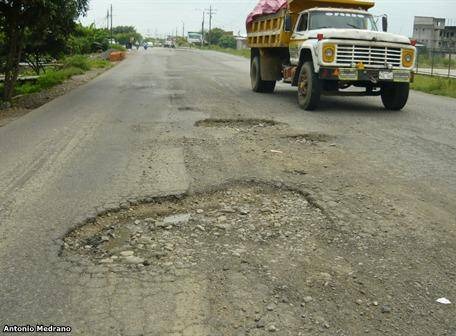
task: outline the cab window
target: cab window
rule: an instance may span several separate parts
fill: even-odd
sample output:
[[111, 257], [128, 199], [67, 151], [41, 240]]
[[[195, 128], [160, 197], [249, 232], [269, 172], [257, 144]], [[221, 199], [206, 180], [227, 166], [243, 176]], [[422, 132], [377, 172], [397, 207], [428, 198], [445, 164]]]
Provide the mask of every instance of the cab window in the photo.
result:
[[308, 25], [308, 14], [304, 14], [302, 15], [301, 15], [296, 31], [299, 32], [307, 31]]

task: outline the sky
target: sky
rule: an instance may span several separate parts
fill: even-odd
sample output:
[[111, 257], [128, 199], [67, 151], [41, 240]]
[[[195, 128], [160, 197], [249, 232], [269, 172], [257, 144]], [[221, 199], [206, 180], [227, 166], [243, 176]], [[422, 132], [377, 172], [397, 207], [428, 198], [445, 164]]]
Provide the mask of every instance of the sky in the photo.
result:
[[[90, 9], [86, 17], [81, 19], [82, 23], [87, 24], [95, 23], [97, 27], [107, 27], [106, 17], [108, 9], [113, 4], [113, 17], [114, 25], [128, 25], [135, 26], [139, 32], [146, 36], [157, 36], [162, 37], [175, 34], [177, 30], [180, 36], [184, 28], [185, 34], [189, 31], [200, 31], [204, 10], [208, 11], [211, 5], [215, 10], [212, 22], [213, 27], [219, 27], [225, 30], [245, 35], [245, 20], [247, 15], [256, 4], [258, 0], [210, 0], [204, 1], [182, 0], [90, 0]], [[430, 16], [446, 18], [451, 20], [451, 24], [456, 26], [456, 0], [376, 0], [376, 6], [370, 11], [376, 15], [385, 14], [389, 15], [389, 32], [412, 36], [413, 22], [414, 16]], [[206, 15], [206, 28], [208, 25], [208, 15]]]

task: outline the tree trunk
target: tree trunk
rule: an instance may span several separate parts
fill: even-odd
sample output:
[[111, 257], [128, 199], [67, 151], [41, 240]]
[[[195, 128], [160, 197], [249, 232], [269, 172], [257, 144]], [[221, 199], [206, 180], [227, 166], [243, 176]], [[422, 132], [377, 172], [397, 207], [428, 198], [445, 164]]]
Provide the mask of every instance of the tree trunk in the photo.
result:
[[9, 49], [6, 62], [5, 71], [5, 78], [3, 100], [9, 102], [11, 102], [19, 73], [19, 65], [23, 48], [22, 43], [23, 32], [22, 32], [20, 27], [18, 26], [16, 18], [11, 18], [11, 20], [9, 23], [8, 35], [6, 39], [9, 45]]

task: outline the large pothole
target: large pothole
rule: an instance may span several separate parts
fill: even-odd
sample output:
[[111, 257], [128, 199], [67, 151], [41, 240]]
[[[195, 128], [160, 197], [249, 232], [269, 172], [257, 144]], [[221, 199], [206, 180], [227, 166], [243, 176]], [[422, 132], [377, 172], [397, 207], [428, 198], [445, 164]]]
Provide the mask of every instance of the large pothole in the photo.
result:
[[216, 264], [226, 264], [236, 260], [260, 259], [275, 262], [288, 260], [290, 251], [299, 255], [306, 249], [312, 249], [311, 235], [314, 228], [322, 225], [327, 220], [320, 210], [309, 202], [303, 193], [264, 185], [247, 185], [241, 184], [226, 189], [184, 198], [180, 200], [166, 200], [140, 205], [132, 209], [104, 215], [95, 222], [76, 229], [65, 238], [63, 255], [75, 254], [88, 258], [96, 264], [121, 265], [130, 268], [157, 267], [191, 267], [208, 263]]
[[335, 138], [331, 136], [326, 134], [314, 132], [308, 132], [310, 133], [300, 134], [289, 135], [285, 137], [292, 143], [307, 144], [311, 144], [309, 145], [325, 142], [327, 142]]
[[260, 128], [279, 126], [284, 124], [272, 120], [262, 119], [206, 119], [195, 122], [195, 126], [200, 127], [219, 127], [243, 129]]

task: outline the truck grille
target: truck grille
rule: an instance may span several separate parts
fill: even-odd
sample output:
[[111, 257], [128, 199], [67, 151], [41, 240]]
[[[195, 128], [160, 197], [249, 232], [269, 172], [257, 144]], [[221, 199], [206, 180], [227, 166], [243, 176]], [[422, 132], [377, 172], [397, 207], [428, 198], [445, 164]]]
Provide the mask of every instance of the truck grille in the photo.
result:
[[384, 67], [386, 63], [388, 63], [395, 67], [401, 67], [401, 49], [397, 48], [373, 46], [347, 45], [341, 44], [343, 45], [337, 45], [337, 63], [343, 65], [347, 65], [349, 66], [355, 63], [363, 62], [365, 66], [378, 67]]

